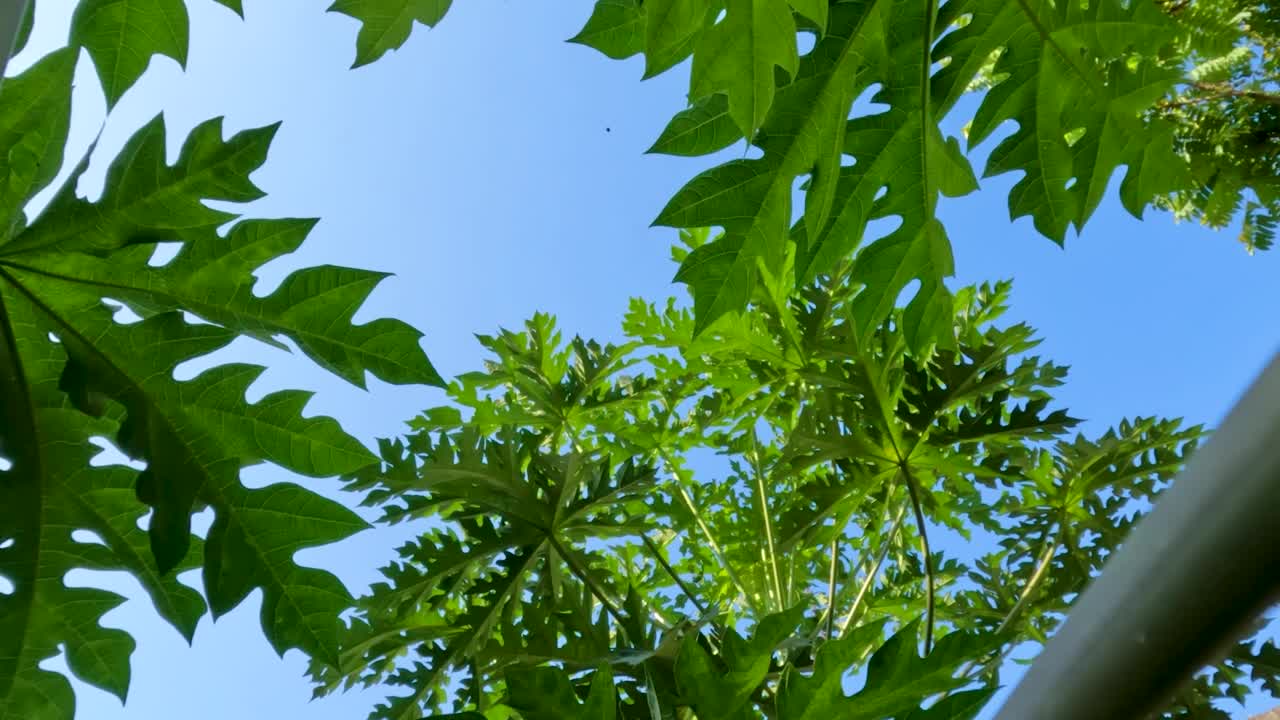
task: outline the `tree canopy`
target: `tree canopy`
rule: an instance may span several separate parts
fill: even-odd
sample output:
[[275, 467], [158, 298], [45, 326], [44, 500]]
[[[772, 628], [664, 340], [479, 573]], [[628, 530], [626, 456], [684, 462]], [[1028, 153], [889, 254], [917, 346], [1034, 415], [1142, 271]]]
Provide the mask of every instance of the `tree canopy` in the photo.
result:
[[[1083, 229], [1119, 175], [1118, 200], [1136, 217], [1152, 206], [1217, 227], [1236, 223], [1249, 250], [1270, 247], [1277, 217], [1276, 10], [1235, 0], [948, 0], [599, 0], [574, 40], [615, 59], [643, 55], [645, 77], [689, 67], [689, 105], [655, 133], [654, 153], [702, 157], [743, 142], [759, 152], [705, 169], [676, 193], [653, 222], [680, 231], [675, 278], [688, 297], [632, 304], [620, 347], [562, 337], [548, 315], [482, 340], [493, 362], [448, 384], [451, 401], [416, 418], [413, 433], [370, 451], [329, 418], [304, 415], [309, 392], [287, 389], [250, 403], [244, 393], [264, 368], [228, 362], [181, 381], [174, 368], [245, 337], [296, 350], [346, 382], [446, 385], [420, 348], [421, 333], [398, 320], [351, 321], [384, 274], [329, 265], [298, 270], [265, 298], [252, 293], [253, 271], [302, 245], [314, 219], [243, 219], [208, 202], [245, 203], [262, 195], [249, 176], [266, 160], [275, 125], [226, 136], [218, 118], [195, 127], [170, 165], [160, 117], [140, 128], [110, 165], [104, 194], [93, 202], [75, 193], [88, 158], [66, 157], [73, 69], [83, 49], [112, 108], [159, 54], [185, 64], [190, 32], [185, 0], [78, 0], [67, 44], [0, 86], [0, 575], [13, 589], [0, 594], [0, 719], [69, 720], [75, 703], [68, 679], [40, 665], [64, 649], [71, 673], [124, 699], [134, 639], [98, 622], [122, 597], [62, 582], [71, 569], [124, 570], [140, 580], [160, 615], [188, 638], [204, 613], [225, 614], [261, 588], [263, 633], [277, 651], [304, 650], [321, 694], [356, 683], [405, 686], [373, 715], [408, 720], [448, 711], [502, 717], [967, 718], [983, 706], [1011, 649], [1044, 639], [1192, 449], [1202, 430], [1171, 419], [1134, 418], [1095, 438], [1071, 434], [1075, 421], [1051, 399], [1066, 370], [1034, 356], [1030, 327], [1000, 324], [1009, 284], [952, 289], [953, 253], [937, 200], [975, 192], [981, 178], [1018, 172], [1007, 207], [1057, 244]], [[333, 575], [295, 563], [297, 550], [340, 540], [368, 527], [352, 510], [292, 483], [246, 488], [240, 469], [264, 461], [306, 477], [341, 476], [390, 522], [426, 517], [434, 528], [405, 549], [368, 596], [356, 600]], [[450, 0], [337, 0], [330, 9], [359, 20], [354, 66], [372, 63], [446, 16]], [[1181, 696], [1170, 717], [1208, 717], [1212, 700], [1243, 694], [1251, 677], [1279, 694], [1280, 649], [1246, 642]], [[941, 532], [974, 537], [991, 552], [953, 557], [929, 542]], [[967, 94], [979, 94], [963, 138], [948, 136], [944, 123]], [[145, 469], [92, 463], [105, 437]], [[30, 204], [66, 164], [77, 169], [42, 208]], [[978, 173], [969, 154], [1012, 122]], [[192, 534], [191, 515], [210, 507], [216, 518], [207, 535]], [[202, 569], [203, 594], [176, 581], [177, 572]], [[889, 234], [871, 238], [870, 222], [897, 218]], [[866, 682], [850, 696], [843, 678], [861, 668]], [[157, 243], [180, 243], [176, 257], [158, 260]], [[31, 33], [30, 3], [15, 46]], [[91, 530], [102, 543], [76, 541], [75, 530]], [[242, 15], [241, 0], [217, 0]]]

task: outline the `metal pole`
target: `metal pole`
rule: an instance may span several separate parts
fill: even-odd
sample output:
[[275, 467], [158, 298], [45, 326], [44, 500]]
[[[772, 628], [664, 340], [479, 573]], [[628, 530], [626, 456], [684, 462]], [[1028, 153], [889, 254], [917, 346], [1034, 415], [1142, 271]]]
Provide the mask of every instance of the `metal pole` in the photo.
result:
[[22, 26], [23, 20], [27, 11], [28, 0], [0, 0], [0, 83], [2, 83], [7, 64], [14, 51], [17, 38]]
[[1204, 665], [1216, 661], [1267, 606], [1277, 600], [1280, 587], [1280, 354], [1276, 355], [1207, 444], [1196, 453], [1189, 464], [1083, 594], [1065, 622], [997, 715], [997, 720], [1137, 720], [1162, 709], [1179, 687]]

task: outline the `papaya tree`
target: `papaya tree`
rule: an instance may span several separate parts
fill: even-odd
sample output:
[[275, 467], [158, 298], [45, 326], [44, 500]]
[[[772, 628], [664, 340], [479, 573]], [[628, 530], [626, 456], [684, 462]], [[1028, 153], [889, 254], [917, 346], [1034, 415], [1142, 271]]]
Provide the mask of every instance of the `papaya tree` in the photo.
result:
[[[424, 414], [413, 435], [370, 452], [329, 418], [304, 417], [305, 391], [283, 391], [249, 404], [244, 393], [263, 368], [226, 363], [179, 382], [173, 368], [245, 337], [299, 351], [346, 381], [442, 384], [408, 325], [387, 319], [354, 326], [352, 316], [384, 274], [329, 266], [299, 270], [267, 298], [251, 293], [253, 271], [298, 248], [314, 220], [242, 220], [206, 201], [249, 202], [262, 194], [248, 177], [266, 158], [274, 126], [226, 137], [217, 119], [195, 128], [170, 166], [163, 121], [146, 123], [113, 162], [100, 200], [78, 198], [74, 186], [88, 158], [64, 158], [74, 60], [86, 52], [112, 108], [159, 54], [185, 64], [190, 33], [185, 0], [78, 0], [67, 45], [0, 85], [0, 297], [0, 575], [12, 589], [0, 594], [0, 718], [69, 719], [75, 705], [66, 679], [39, 666], [65, 646], [71, 673], [124, 698], [133, 638], [98, 623], [121, 597], [62, 583], [70, 569], [125, 570], [139, 579], [161, 615], [188, 637], [207, 609], [220, 616], [261, 587], [263, 632], [275, 648], [309, 653], [321, 690], [383, 680], [410, 688], [378, 713], [411, 718], [444, 706], [525, 717], [680, 712], [806, 717], [861, 708], [867, 717], [960, 717], [984, 703], [1009, 648], [1043, 638], [1149, 500], [1177, 468], [1199, 430], [1146, 417], [1095, 438], [1070, 437], [1071, 418], [1047, 406], [1062, 369], [1024, 357], [1033, 342], [1025, 327], [996, 328], [1005, 286], [952, 290], [952, 253], [937, 201], [978, 189], [970, 152], [1011, 120], [1017, 128], [991, 148], [982, 176], [1019, 172], [1008, 207], [1057, 243], [1090, 219], [1120, 167], [1119, 201], [1139, 217], [1150, 204], [1218, 226], [1242, 216], [1246, 245], [1265, 248], [1273, 232], [1270, 8], [1228, 2], [912, 0], [599, 0], [576, 40], [616, 59], [643, 55], [646, 78], [691, 62], [689, 104], [657, 137], [653, 152], [701, 157], [743, 141], [759, 151], [697, 175], [660, 212], [655, 223], [684, 230], [675, 280], [688, 286], [692, 306], [634, 307], [622, 348], [577, 341], [563, 349], [548, 317], [486, 340], [496, 364], [453, 385], [454, 404]], [[306, 476], [345, 475], [392, 519], [427, 517], [435, 523], [345, 625], [337, 618], [353, 601], [333, 575], [293, 563], [296, 550], [345, 538], [366, 526], [351, 510], [289, 483], [250, 490], [238, 471], [263, 461]], [[372, 63], [445, 15], [450, 0], [337, 0], [330, 9], [358, 20], [354, 65]], [[1274, 646], [1245, 647], [1200, 681], [1172, 712], [1197, 713], [1276, 665]], [[999, 548], [979, 557], [945, 557], [929, 530], [987, 537]], [[971, 92], [979, 97], [963, 146], [942, 124]], [[146, 468], [92, 464], [103, 437]], [[77, 168], [46, 206], [30, 205], [67, 163]], [[843, 673], [862, 666], [868, 675], [855, 703], [841, 691]], [[210, 507], [216, 520], [204, 538], [191, 533], [190, 515]], [[177, 572], [202, 568], [204, 595], [176, 581]], [[900, 224], [884, 237], [868, 237], [872, 221], [894, 217]], [[33, 3], [25, 3], [16, 46], [30, 35]], [[182, 245], [174, 259], [156, 260], [159, 242]], [[74, 530], [95, 532], [102, 545], [75, 541]], [[888, 109], [854, 112], [863, 97]], [[712, 450], [723, 466], [697, 465]], [[216, 1], [243, 14], [242, 0]]]
[[[312, 667], [320, 695], [357, 684], [399, 689], [370, 718], [399, 720], [462, 712], [473, 718], [864, 718], [972, 718], [990, 699], [1011, 652], [1046, 640], [1137, 519], [1177, 472], [1203, 432], [1180, 421], [1138, 416], [1094, 437], [1072, 431], [1078, 421], [1052, 401], [1067, 370], [1033, 354], [1038, 341], [1029, 326], [1001, 324], [1009, 283], [960, 289], [949, 316], [957, 347], [920, 356], [911, 349], [900, 307], [869, 334], [858, 325], [851, 262], [788, 295], [755, 294], [749, 314], [723, 316], [699, 334], [695, 314], [673, 299], [660, 307], [636, 299], [624, 321], [626, 343], [616, 346], [562, 337], [550, 316], [536, 314], [523, 329], [479, 338], [491, 356], [483, 370], [462, 375], [450, 387], [451, 401], [412, 420], [413, 433], [381, 444], [382, 465], [353, 475], [349, 484], [390, 523], [426, 519], [431, 529], [404, 547], [357, 610], [343, 643], [342, 671], [320, 662]], [[1249, 642], [1182, 696], [1165, 717], [1214, 717], [1213, 703], [1276, 671], [1280, 650], [1270, 641], [1255, 650]], [[710, 242], [706, 232], [687, 232], [676, 254], [682, 260]]]

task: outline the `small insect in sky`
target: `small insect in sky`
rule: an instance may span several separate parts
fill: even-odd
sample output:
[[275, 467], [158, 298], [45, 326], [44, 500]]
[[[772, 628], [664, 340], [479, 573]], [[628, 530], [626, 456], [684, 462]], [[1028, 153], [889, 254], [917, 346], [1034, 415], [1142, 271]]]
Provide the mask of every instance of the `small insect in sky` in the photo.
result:
[[606, 128], [606, 132], [611, 132], [611, 128], [607, 127]]

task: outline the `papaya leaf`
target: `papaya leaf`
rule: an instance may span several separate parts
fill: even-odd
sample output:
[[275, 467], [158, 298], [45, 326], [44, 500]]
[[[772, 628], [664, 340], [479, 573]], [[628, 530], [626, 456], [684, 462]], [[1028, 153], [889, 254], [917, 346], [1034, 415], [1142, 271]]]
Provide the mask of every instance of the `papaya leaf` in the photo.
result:
[[638, 0], [597, 0], [591, 16], [580, 32], [568, 41], [590, 47], [613, 59], [624, 59], [644, 52], [645, 8]]
[[361, 26], [357, 40], [356, 58], [352, 67], [359, 67], [374, 62], [390, 51], [401, 47], [407, 40], [415, 22], [432, 28], [442, 19], [450, 8], [451, 0], [335, 0], [328, 10], [349, 16], [359, 21]]
[[690, 98], [696, 100], [721, 91], [728, 95], [730, 114], [745, 137], [752, 138], [770, 111], [775, 91], [775, 67], [794, 76], [798, 60], [796, 45], [796, 27], [787, 0], [726, 0], [725, 18], [705, 29], [695, 47], [690, 84]]
[[743, 137], [728, 112], [728, 100], [726, 95], [718, 93], [701, 99], [676, 115], [647, 152], [683, 156], [695, 156], [709, 154], [722, 150]]
[[932, 80], [941, 108], [950, 108], [994, 52], [1000, 52], [992, 72], [1007, 75], [985, 94], [968, 131], [970, 145], [982, 142], [1007, 120], [1016, 121], [1018, 129], [992, 149], [985, 176], [1017, 171], [1027, 173], [1012, 188], [1009, 201], [1011, 219], [1031, 215], [1039, 232], [1061, 244], [1070, 225], [1081, 229], [1100, 201], [1113, 172], [1120, 166], [1129, 166], [1120, 194], [1126, 208], [1137, 216], [1154, 197], [1186, 182], [1178, 177], [1186, 167], [1172, 155], [1172, 125], [1144, 120], [1144, 113], [1171, 89], [1182, 73], [1176, 68], [1158, 64], [1154, 58], [1173, 41], [1174, 25], [1157, 3], [1106, 1], [1084, 5], [1040, 0], [1008, 4], [970, 0], [947, 4], [941, 12], [946, 23], [970, 14], [969, 23], [939, 41], [933, 56], [951, 60]]
[[510, 697], [509, 704], [527, 720], [615, 720], [617, 707], [612, 673], [606, 665], [592, 673], [587, 699], [581, 701], [565, 673], [555, 668], [546, 667], [507, 670], [506, 681]]
[[941, 638], [931, 652], [922, 659], [917, 653], [918, 623], [914, 622], [902, 628], [872, 654], [863, 688], [852, 696], [845, 696], [841, 676], [855, 658], [850, 656], [860, 638], [855, 634], [823, 646], [818, 652], [813, 674], [810, 678], [795, 672], [789, 672], [777, 696], [779, 720], [812, 720], [835, 717], [863, 720], [878, 720], [920, 710], [919, 706], [931, 696], [961, 687], [970, 681], [953, 677], [967, 659], [984, 653], [994, 645], [990, 638], [962, 633], [951, 633]]
[[238, 15], [243, 18], [244, 14], [242, 0], [214, 0], [217, 2], [225, 6], [230, 9]]
[[803, 607], [768, 616], [760, 620], [750, 640], [745, 640], [732, 629], [727, 629], [722, 637], [721, 653], [714, 658], [704, 649], [696, 633], [687, 636], [676, 661], [675, 674], [682, 695], [700, 716], [732, 718], [741, 716], [749, 700], [763, 681], [773, 662], [774, 653], [781, 644], [793, 636], [803, 617]]
[[153, 55], [169, 56], [185, 68], [189, 44], [189, 25], [185, 0], [81, 0], [76, 6], [72, 21], [70, 41], [72, 45], [85, 47], [96, 66], [109, 107], [113, 106], [145, 71]]
[[677, 64], [691, 53], [695, 42], [711, 14], [721, 4], [713, 0], [648, 0], [645, 4], [645, 78], [656, 76]]
[[[67, 587], [63, 577], [75, 568], [131, 572], [142, 584], [161, 616], [190, 639], [207, 601], [175, 579], [177, 573], [202, 567], [208, 606], [216, 616], [229, 612], [255, 589], [263, 590], [262, 627], [277, 652], [297, 647], [322, 662], [339, 663], [339, 614], [352, 602], [345, 587], [331, 574], [295, 564], [297, 551], [346, 538], [368, 526], [350, 510], [288, 482], [250, 490], [240, 483], [240, 469], [265, 461], [313, 478], [349, 474], [377, 463], [377, 458], [329, 418], [303, 416], [310, 394], [292, 389], [273, 392], [251, 404], [245, 396], [264, 368], [242, 364], [219, 364], [184, 381], [174, 371], [247, 335], [280, 344], [276, 337], [290, 338], [317, 362], [358, 385], [368, 371], [393, 382], [441, 382], [418, 346], [419, 333], [392, 320], [353, 326], [350, 319], [382, 275], [333, 267], [298, 271], [274, 294], [258, 299], [251, 291], [253, 272], [267, 261], [298, 248], [312, 221], [254, 221], [237, 224], [223, 237], [215, 230], [237, 216], [207, 207], [207, 201], [243, 202], [262, 196], [248, 176], [265, 160], [274, 126], [223, 138], [219, 120], [195, 128], [173, 166], [166, 164], [164, 127], [157, 119], [138, 131], [107, 171], [107, 189], [96, 203], [75, 197], [74, 185], [85, 163], [33, 221], [26, 223], [26, 204], [55, 177], [63, 156], [75, 50], [50, 54], [0, 89], [0, 155], [11, 159], [0, 203], [0, 380], [5, 398], [0, 434], [0, 575], [14, 587], [0, 601], [0, 719], [70, 720], [75, 703], [66, 679], [40, 665], [64, 649], [71, 674], [123, 698], [128, 688], [132, 637], [98, 623], [123, 598], [98, 589]], [[97, 3], [83, 3], [76, 21], [86, 43], [99, 43], [113, 31], [126, 52], [159, 15], [125, 18], [117, 12], [142, 7], [135, 2], [93, 11]], [[141, 472], [121, 465], [93, 466], [94, 438], [111, 438], [122, 452], [147, 464]], [[208, 506], [215, 517], [206, 539], [192, 536], [190, 515]], [[181, 242], [178, 256], [166, 266], [151, 265], [156, 242]], [[142, 319], [127, 323], [113, 317], [116, 302], [135, 310]], [[121, 64], [116, 89], [133, 81], [131, 65]], [[101, 542], [73, 539], [76, 530], [92, 531]]]

